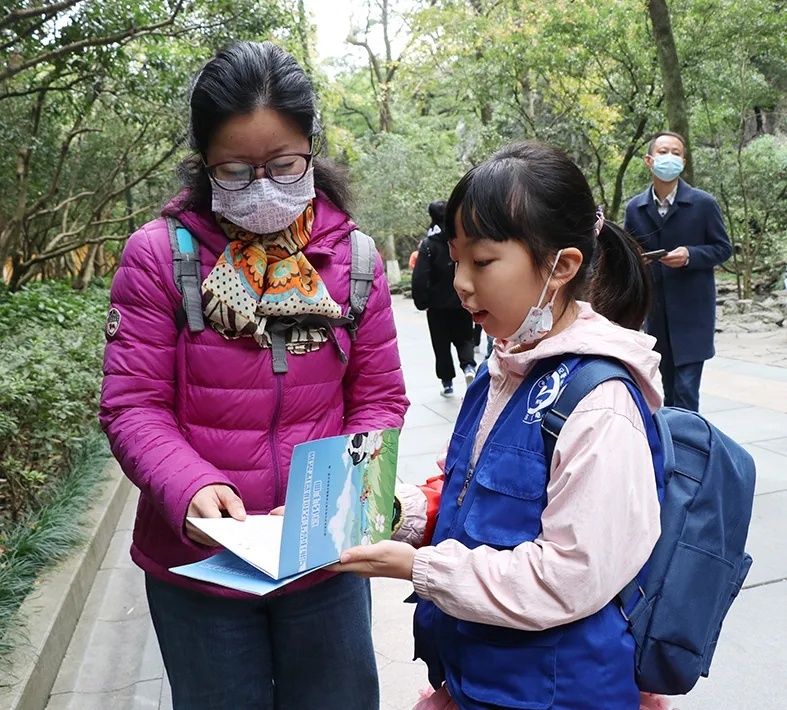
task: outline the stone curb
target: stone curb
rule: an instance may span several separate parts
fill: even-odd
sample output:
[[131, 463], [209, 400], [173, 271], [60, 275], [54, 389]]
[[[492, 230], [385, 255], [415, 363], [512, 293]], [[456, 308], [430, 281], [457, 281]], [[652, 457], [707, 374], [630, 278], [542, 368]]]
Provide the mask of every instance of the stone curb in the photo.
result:
[[35, 588], [23, 603], [17, 614], [21, 640], [18, 647], [11, 653], [8, 675], [0, 681], [0, 710], [43, 710], [48, 702], [49, 695], [98, 570], [105, 555], [123, 509], [131, 487], [115, 460], [111, 459], [104, 468], [106, 479], [97, 490], [99, 497], [89, 509], [84, 522], [87, 543], [40, 577]]

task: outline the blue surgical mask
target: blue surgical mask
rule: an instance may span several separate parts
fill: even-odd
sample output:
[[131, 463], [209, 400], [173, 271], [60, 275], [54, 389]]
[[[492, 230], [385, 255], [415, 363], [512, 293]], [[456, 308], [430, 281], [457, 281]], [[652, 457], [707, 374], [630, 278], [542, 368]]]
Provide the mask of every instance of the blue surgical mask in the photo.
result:
[[656, 177], [666, 182], [670, 182], [676, 179], [682, 172], [684, 168], [684, 161], [682, 157], [671, 154], [660, 154], [652, 157], [653, 163], [651, 170]]

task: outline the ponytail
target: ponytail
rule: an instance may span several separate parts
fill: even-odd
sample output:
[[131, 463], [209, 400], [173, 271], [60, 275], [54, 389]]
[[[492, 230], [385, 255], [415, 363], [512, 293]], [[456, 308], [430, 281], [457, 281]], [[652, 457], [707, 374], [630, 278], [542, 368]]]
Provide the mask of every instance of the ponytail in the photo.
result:
[[621, 326], [636, 330], [641, 328], [649, 309], [651, 297], [651, 284], [649, 270], [641, 256], [641, 250], [637, 242], [621, 227], [613, 223], [605, 221], [597, 238], [587, 295], [595, 311]]

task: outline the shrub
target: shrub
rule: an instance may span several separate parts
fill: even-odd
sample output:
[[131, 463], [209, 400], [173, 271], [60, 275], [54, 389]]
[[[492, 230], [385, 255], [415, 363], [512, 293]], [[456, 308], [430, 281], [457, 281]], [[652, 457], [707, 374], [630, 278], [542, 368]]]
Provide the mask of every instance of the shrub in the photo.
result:
[[74, 292], [66, 282], [49, 281], [35, 284], [14, 293], [0, 292], [0, 485], [0, 544], [9, 523], [17, 520], [46, 503], [48, 492], [72, 465], [74, 453], [79, 449], [88, 435], [96, 430], [96, 415], [100, 388], [103, 345], [103, 320], [107, 305], [107, 289], [104, 283], [93, 284], [85, 293]]

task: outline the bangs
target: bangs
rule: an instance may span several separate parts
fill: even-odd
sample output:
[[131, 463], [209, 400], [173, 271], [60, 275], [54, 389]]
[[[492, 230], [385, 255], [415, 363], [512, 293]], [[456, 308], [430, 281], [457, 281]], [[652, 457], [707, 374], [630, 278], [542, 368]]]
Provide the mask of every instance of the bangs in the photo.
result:
[[516, 178], [517, 172], [514, 160], [503, 159], [485, 163], [472, 169], [460, 180], [449, 199], [446, 211], [446, 230], [448, 239], [455, 239], [455, 219], [458, 214], [465, 235], [471, 240], [488, 239], [495, 241], [521, 240], [532, 231], [527, 215], [528, 191]]

